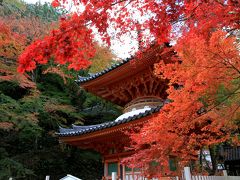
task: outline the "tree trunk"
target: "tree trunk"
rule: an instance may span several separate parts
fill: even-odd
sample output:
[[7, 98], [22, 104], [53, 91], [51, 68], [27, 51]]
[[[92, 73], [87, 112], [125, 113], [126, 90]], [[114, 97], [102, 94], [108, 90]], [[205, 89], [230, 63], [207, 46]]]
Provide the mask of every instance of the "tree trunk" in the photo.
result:
[[200, 149], [200, 154], [199, 158], [200, 170], [202, 174], [203, 168], [203, 151], [204, 150]]
[[217, 164], [218, 154], [219, 154], [216, 149], [217, 149], [217, 146], [209, 146], [209, 150], [212, 164], [212, 169], [210, 173], [210, 175], [215, 175], [217, 171]]

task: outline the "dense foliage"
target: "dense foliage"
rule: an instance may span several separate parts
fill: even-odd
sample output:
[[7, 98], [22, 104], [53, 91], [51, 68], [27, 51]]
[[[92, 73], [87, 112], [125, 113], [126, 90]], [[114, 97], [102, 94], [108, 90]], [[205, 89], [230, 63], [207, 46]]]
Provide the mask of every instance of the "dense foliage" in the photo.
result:
[[[50, 175], [51, 179], [59, 179], [67, 174], [71, 174], [84, 179], [100, 179], [102, 174], [103, 169], [100, 156], [94, 152], [84, 151], [63, 144], [59, 144], [58, 139], [55, 133], [58, 131], [59, 126], [68, 127], [72, 124], [93, 124], [111, 120], [119, 114], [118, 108], [81, 90], [74, 80], [79, 75], [87, 75], [88, 71], [82, 71], [78, 73], [70, 71], [65, 67], [60, 68], [50, 63], [43, 66], [39, 66], [33, 71], [27, 74], [21, 74], [17, 73], [17, 58], [27, 46], [35, 40], [45, 35], [52, 27], [56, 27], [58, 18], [65, 12], [53, 9], [49, 4], [43, 4], [30, 5], [17, 1], [4, 1], [0, 9], [1, 11], [0, 24], [0, 179], [7, 179], [12, 176], [15, 179], [45, 179], [45, 175]], [[99, 68], [94, 66], [95, 60], [91, 68], [93, 72], [99, 71], [107, 65], [111, 64], [112, 56], [110, 52], [105, 48], [95, 45], [101, 51], [106, 52], [107, 56], [96, 56], [97, 65], [103, 59], [104, 63]], [[91, 107], [94, 106], [98, 107], [97, 110]], [[99, 171], [95, 171], [96, 167]]]
[[[235, 46], [236, 38], [232, 37], [225, 38], [226, 34], [221, 31], [217, 31], [212, 33], [211, 39], [207, 40], [201, 37], [192, 36], [187, 40], [178, 40], [181, 44], [175, 46], [179, 54], [178, 58], [173, 58], [174, 63], [165, 64], [161, 62], [155, 66], [155, 74], [161, 78], [170, 79], [168, 93], [168, 97], [172, 102], [165, 105], [157, 116], [152, 119], [150, 123], [141, 130], [141, 133], [132, 135], [133, 142], [132, 147], [139, 152], [128, 160], [138, 166], [142, 166], [150, 163], [153, 159], [161, 165], [158, 172], [163, 173], [169, 172], [167, 157], [170, 155], [178, 160], [180, 169], [192, 160], [198, 160], [200, 151], [217, 149], [213, 146], [227, 142], [236, 145], [239, 143], [240, 103], [240, 86], [239, 65], [240, 59], [239, 52]], [[212, 168], [206, 167], [209, 173], [213, 174], [217, 172], [217, 163], [223, 163], [219, 157], [214, 156], [219, 152], [215, 151], [212, 155]], [[147, 149], [141, 148], [145, 145], [149, 145]], [[204, 166], [201, 163], [200, 167]], [[152, 167], [148, 166], [149, 170]], [[145, 157], [143, 161], [142, 157]]]

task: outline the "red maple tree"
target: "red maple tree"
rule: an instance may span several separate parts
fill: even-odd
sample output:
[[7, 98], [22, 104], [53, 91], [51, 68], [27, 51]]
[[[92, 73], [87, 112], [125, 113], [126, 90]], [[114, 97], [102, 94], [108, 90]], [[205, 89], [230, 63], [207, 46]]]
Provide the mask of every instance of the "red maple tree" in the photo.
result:
[[[188, 38], [183, 37], [175, 47], [178, 53], [178, 58], [172, 58], [176, 62], [165, 65], [163, 61], [155, 65], [155, 73], [162, 78], [170, 80], [168, 92], [171, 103], [166, 104], [155, 117], [154, 117], [142, 128], [140, 132], [131, 135], [133, 142], [131, 147], [138, 152], [127, 160], [133, 166], [144, 167], [149, 170], [152, 168], [151, 163], [153, 160], [159, 163], [159, 171], [156, 172], [164, 176], [166, 172], [170, 173], [168, 161], [171, 156], [177, 158], [178, 162], [178, 166], [182, 167], [192, 160], [197, 160], [201, 149], [207, 149], [213, 146], [226, 141], [234, 143], [239, 142], [238, 135], [239, 137], [240, 101], [240, 57], [237, 49], [236, 38], [232, 37], [226, 37], [226, 33], [222, 31], [214, 31], [208, 40], [205, 36], [188, 33]], [[212, 173], [216, 172], [215, 166]], [[148, 148], [143, 148], [146, 144]]]
[[54, 57], [54, 61], [59, 64], [64, 64], [68, 63], [70, 68], [77, 70], [88, 67], [90, 65], [90, 61], [87, 60], [93, 57], [95, 52], [94, 45], [92, 42], [91, 33], [91, 29], [86, 28], [83, 24], [83, 19], [75, 14], [71, 18], [61, 19], [59, 29], [53, 30], [49, 36], [47, 36], [42, 40], [37, 40], [27, 47], [25, 51], [20, 55], [19, 60], [19, 64], [18, 71], [21, 72], [30, 71], [36, 68], [36, 63], [45, 64], [49, 61], [51, 57]]

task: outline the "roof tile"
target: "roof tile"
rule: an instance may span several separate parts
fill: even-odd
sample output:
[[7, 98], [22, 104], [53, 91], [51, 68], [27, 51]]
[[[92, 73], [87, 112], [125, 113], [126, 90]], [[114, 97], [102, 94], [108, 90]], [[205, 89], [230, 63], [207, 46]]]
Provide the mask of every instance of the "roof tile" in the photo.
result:
[[72, 125], [72, 128], [64, 128], [60, 127], [59, 129], [59, 133], [56, 133], [61, 137], [70, 136], [74, 136], [88, 133], [93, 132], [104, 129], [108, 128], [122, 124], [145, 117], [152, 114], [153, 113], [159, 112], [161, 108], [164, 105], [161, 105], [146, 111], [137, 115], [134, 115], [127, 118], [122, 119], [117, 121], [113, 121], [107, 122], [100, 124], [96, 125], [84, 126], [80, 126]]

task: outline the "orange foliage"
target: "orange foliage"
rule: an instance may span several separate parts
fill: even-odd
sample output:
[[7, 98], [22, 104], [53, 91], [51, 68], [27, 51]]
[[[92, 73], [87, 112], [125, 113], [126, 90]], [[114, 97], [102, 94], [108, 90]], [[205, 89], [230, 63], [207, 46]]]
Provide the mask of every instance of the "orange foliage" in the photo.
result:
[[0, 17], [0, 56], [7, 58], [13, 59], [17, 59], [18, 55], [20, 55], [26, 47], [27, 46], [34, 40], [40, 38], [45, 35], [49, 32], [51, 26], [49, 24], [42, 22], [39, 18], [33, 17], [29, 17], [21, 18], [17, 16], [19, 15], [12, 15], [10, 16]]
[[40, 38], [48, 32], [50, 27], [49, 24], [42, 22], [38, 18], [34, 17], [29, 17], [21, 18], [17, 15], [10, 16], [0, 17], [0, 55], [1, 59], [0, 64], [0, 81], [14, 81], [18, 82], [21, 87], [26, 88], [35, 88], [35, 83], [31, 81], [29, 76], [26, 74], [24, 75], [16, 72], [17, 65], [17, 61], [16, 61], [18, 57], [29, 44], [35, 39]]
[[[149, 123], [144, 126], [140, 133], [131, 135], [133, 142], [132, 146], [137, 152], [134, 156], [128, 159], [134, 166], [150, 168], [149, 164], [153, 159], [160, 163], [160, 169], [158, 173], [165, 175], [164, 173], [169, 172], [168, 165], [168, 160], [169, 154], [178, 158], [180, 167], [191, 160], [196, 160], [200, 149], [229, 140], [231, 141], [235, 135], [239, 134], [238, 129], [237, 120], [239, 124], [240, 106], [240, 84], [240, 59], [239, 52], [236, 47], [235, 38], [231, 37], [226, 37], [226, 33], [219, 31], [215, 31], [209, 39], [205, 36], [197, 35], [193, 32], [190, 32], [179, 41], [175, 48], [178, 52], [179, 58], [175, 58], [175, 63], [169, 64], [165, 64], [162, 60], [155, 68], [155, 73], [159, 76], [170, 80], [169, 96], [167, 97], [173, 101], [163, 107], [156, 117], [152, 118]], [[228, 91], [227, 95], [223, 96], [221, 100], [218, 100], [219, 90], [223, 85]], [[149, 145], [147, 149], [142, 148], [145, 144]], [[234, 84], [234, 80], [239, 82]]]
[[95, 43], [96, 52], [93, 58], [90, 59], [91, 63], [92, 63], [89, 70], [90, 73], [96, 73], [102, 71], [111, 65], [111, 64], [113, 60], [114, 56], [111, 52], [107, 47], [101, 46], [99, 44]]
[[26, 40], [25, 36], [22, 36], [17, 33], [13, 32], [8, 24], [0, 19], [0, 56], [13, 59], [11, 58], [16, 58], [24, 49]]
[[9, 130], [13, 128], [14, 124], [9, 122], [0, 122], [0, 129]]
[[72, 76], [66, 74], [58, 67], [51, 67], [47, 68], [44, 72], [43, 70], [43, 74], [52, 73], [59, 75], [63, 80], [66, 85], [67, 81], [67, 78], [72, 78]]
[[7, 65], [5, 64], [3, 59], [0, 59], [0, 82], [5, 81], [13, 81], [18, 82], [20, 87], [25, 88], [34, 88], [36, 87], [34, 82], [31, 81], [29, 76], [26, 74], [21, 74], [16, 72], [16, 70], [17, 66], [15, 64]]

